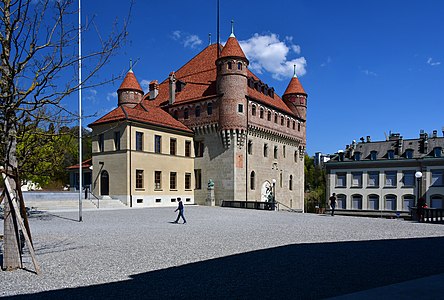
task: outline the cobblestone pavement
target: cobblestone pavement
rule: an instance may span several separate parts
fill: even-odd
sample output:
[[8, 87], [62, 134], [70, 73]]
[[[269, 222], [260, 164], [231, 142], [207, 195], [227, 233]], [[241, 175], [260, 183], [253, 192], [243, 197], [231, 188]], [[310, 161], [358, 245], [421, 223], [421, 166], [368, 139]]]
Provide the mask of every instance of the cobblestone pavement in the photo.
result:
[[[379, 219], [249, 210], [214, 207], [185, 206], [185, 214], [188, 224], [171, 224], [176, 217], [175, 208], [157, 208], [87, 211], [83, 211], [83, 222], [78, 222], [78, 212], [55, 212], [31, 216], [30, 222], [37, 258], [43, 273], [39, 276], [34, 274], [32, 262], [25, 247], [24, 269], [11, 272], [0, 271], [0, 296], [13, 296], [17, 298], [50, 299], [106, 298], [163, 299], [173, 298], [184, 299], [254, 299], [316, 299], [340, 296], [444, 273], [442, 254], [444, 247], [444, 225], [423, 224], [393, 219]], [[3, 233], [3, 222], [0, 223], [0, 232]]]

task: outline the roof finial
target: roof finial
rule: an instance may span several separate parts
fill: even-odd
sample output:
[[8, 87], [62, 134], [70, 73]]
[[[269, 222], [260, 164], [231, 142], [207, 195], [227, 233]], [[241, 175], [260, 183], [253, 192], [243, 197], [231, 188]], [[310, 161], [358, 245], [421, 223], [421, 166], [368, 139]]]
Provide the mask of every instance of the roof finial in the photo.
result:
[[234, 32], [234, 20], [231, 20], [231, 33], [230, 37], [235, 37]]
[[133, 69], [132, 71], [133, 66], [132, 59], [130, 59], [130, 65], [129, 72], [133, 72]]
[[296, 69], [296, 64], [294, 64], [294, 72], [293, 77], [296, 78], [297, 78]]
[[209, 33], [208, 36], [208, 44], [210, 47], [211, 43], [211, 33]]

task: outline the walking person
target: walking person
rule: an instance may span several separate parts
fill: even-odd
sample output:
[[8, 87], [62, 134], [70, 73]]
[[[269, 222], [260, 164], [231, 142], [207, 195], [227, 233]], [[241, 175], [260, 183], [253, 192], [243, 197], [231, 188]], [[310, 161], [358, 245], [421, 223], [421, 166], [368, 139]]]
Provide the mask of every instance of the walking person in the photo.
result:
[[331, 209], [331, 216], [334, 216], [334, 213], [336, 205], [336, 195], [334, 192], [330, 198], [329, 197]]
[[179, 211], [177, 218], [174, 222], [174, 223], [178, 223], [180, 216], [183, 220], [183, 224], [186, 224], [186, 220], [183, 213], [184, 211], [184, 207], [182, 201], [180, 197], [177, 198], [178, 202], [178, 206], [176, 210], [174, 211]]

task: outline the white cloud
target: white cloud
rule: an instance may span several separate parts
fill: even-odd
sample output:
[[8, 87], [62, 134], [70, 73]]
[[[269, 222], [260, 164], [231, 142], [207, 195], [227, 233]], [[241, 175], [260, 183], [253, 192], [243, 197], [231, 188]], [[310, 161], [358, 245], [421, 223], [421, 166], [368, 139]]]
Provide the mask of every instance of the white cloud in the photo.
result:
[[118, 95], [117, 96], [117, 92], [111, 92], [109, 93], [108, 93], [106, 98], [108, 102], [109, 101], [116, 100]]
[[96, 100], [97, 90], [93, 89], [88, 89], [85, 94], [85, 95], [84, 99], [94, 103]]
[[363, 73], [368, 76], [372, 76], [376, 77], [378, 75], [374, 72], [372, 71], [365, 69], [367, 70], [362, 70], [362, 74]]
[[435, 60], [435, 63], [431, 57], [429, 59], [428, 57], [427, 64], [429, 64], [431, 66], [436, 66], [441, 64], [441, 62], [436, 62]]
[[319, 66], [324, 67], [325, 67], [331, 63], [331, 61], [332, 61], [330, 56], [328, 56], [326, 61], [320, 64], [322, 65]]
[[306, 73], [306, 67], [307, 63], [305, 58], [303, 57], [296, 58], [289, 60], [288, 57], [291, 52], [299, 55], [301, 50], [300, 46], [293, 44], [293, 37], [286, 37], [282, 42], [276, 34], [271, 33], [267, 35], [260, 35], [256, 33], [249, 40], [241, 41], [239, 43], [250, 62], [249, 68], [257, 73], [261, 74], [265, 71], [271, 73], [273, 78], [280, 80], [293, 76], [294, 69], [294, 65], [296, 65], [296, 73], [299, 77]]
[[193, 34], [184, 33], [179, 30], [177, 30], [172, 32], [172, 39], [178, 41], [182, 44], [183, 44], [185, 48], [189, 48], [194, 49], [203, 43], [202, 41], [197, 35]]
[[149, 85], [150, 81], [145, 79], [141, 80], [140, 84], [145, 94], [146, 93], [149, 91]]

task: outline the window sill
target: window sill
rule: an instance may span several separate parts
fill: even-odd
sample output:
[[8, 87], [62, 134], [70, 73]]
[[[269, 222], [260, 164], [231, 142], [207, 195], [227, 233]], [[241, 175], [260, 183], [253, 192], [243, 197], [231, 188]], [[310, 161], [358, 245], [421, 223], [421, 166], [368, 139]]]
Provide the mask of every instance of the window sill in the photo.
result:
[[135, 191], [145, 191], [145, 189], [143, 188], [136, 188]]
[[379, 186], [367, 186], [367, 188], [372, 189], [379, 189]]
[[179, 191], [176, 189], [170, 189], [170, 191]]
[[164, 190], [162, 189], [154, 189], [154, 191], [159, 191], [159, 192]]

